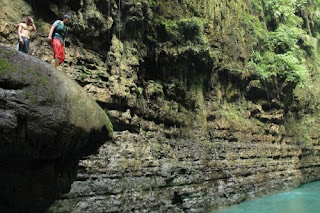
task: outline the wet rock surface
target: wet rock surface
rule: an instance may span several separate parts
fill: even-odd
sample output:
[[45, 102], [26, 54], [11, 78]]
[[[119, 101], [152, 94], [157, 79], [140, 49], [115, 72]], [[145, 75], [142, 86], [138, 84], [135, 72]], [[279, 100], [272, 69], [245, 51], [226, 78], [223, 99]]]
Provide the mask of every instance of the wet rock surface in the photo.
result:
[[77, 164], [81, 157], [95, 152], [102, 144], [111, 139], [112, 135], [112, 126], [107, 115], [85, 91], [65, 74], [49, 65], [35, 58], [1, 45], [0, 56], [0, 129], [1, 189], [2, 189], [0, 207], [1, 212], [41, 212], [53, 202], [59, 195], [68, 191], [77, 171]]

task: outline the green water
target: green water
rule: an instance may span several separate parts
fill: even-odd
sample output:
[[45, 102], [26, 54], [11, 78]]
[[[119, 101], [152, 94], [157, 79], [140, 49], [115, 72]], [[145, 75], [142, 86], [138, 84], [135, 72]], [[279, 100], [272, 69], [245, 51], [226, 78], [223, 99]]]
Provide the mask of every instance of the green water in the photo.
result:
[[212, 213], [320, 213], [320, 181], [304, 185], [300, 187], [293, 190], [264, 197], [251, 200], [226, 208], [211, 212]]

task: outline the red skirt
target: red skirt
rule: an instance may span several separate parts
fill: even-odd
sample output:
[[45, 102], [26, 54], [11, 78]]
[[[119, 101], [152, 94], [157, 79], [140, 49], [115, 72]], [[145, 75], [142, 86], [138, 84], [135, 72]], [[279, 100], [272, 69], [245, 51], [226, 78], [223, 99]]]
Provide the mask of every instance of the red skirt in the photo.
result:
[[57, 58], [61, 59], [59, 61], [60, 64], [63, 63], [65, 58], [64, 47], [60, 40], [56, 38], [53, 38], [51, 41], [52, 46], [54, 55], [54, 59]]

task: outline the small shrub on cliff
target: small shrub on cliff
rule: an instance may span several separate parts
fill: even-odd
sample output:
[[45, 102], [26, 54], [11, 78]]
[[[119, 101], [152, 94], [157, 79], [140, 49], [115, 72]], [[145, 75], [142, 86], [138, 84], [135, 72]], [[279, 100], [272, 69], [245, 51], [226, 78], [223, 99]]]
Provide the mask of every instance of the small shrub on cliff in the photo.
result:
[[178, 22], [179, 30], [182, 35], [184, 35], [185, 40], [195, 41], [199, 41], [201, 36], [203, 32], [203, 24], [199, 18], [193, 17], [194, 18], [187, 19], [183, 19]]
[[172, 20], [163, 20], [162, 19], [161, 24], [164, 28], [165, 34], [165, 40], [168, 40], [174, 43], [176, 43], [181, 40], [181, 36], [178, 30], [178, 27], [176, 22]]
[[187, 41], [191, 41], [192, 42], [197, 43], [201, 41], [201, 37], [203, 34], [203, 24], [201, 20], [198, 18], [195, 17], [187, 19], [182, 19], [178, 21], [166, 20], [162, 20], [160, 25], [164, 26], [166, 36], [166, 40], [175, 43], [182, 43]]
[[253, 60], [249, 63], [251, 67], [255, 68], [257, 73], [261, 80], [267, 83], [275, 83], [274, 80], [275, 78], [279, 84], [274, 86], [281, 87], [286, 84], [290, 84], [304, 86], [304, 80], [308, 78], [309, 74], [306, 66], [303, 60], [299, 59], [294, 51], [289, 51], [283, 54], [277, 54], [271, 51], [268, 51], [262, 55], [256, 52]]
[[288, 51], [293, 51], [299, 47], [297, 46], [299, 39], [303, 39], [305, 34], [305, 32], [301, 29], [295, 26], [291, 27], [287, 25], [281, 24], [274, 32], [270, 32], [270, 39], [265, 41], [268, 43], [269, 41], [271, 48], [273, 48], [276, 53], [284, 53]]

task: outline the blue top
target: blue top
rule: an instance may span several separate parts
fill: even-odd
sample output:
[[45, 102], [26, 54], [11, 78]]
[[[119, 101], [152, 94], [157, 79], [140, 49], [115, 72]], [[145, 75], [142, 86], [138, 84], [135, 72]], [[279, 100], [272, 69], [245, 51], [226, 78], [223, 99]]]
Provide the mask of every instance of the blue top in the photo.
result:
[[59, 20], [56, 20], [53, 24], [54, 27], [55, 25], [55, 28], [53, 32], [52, 37], [55, 38], [59, 39], [62, 42], [60, 43], [64, 43], [64, 39], [67, 33], [67, 28], [64, 24], [63, 21]]

